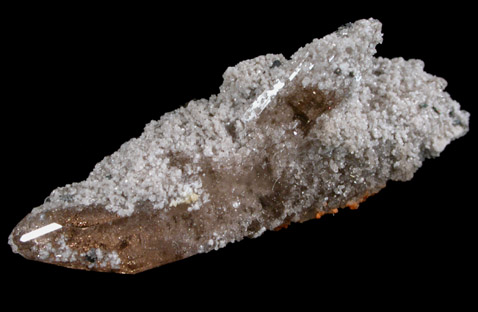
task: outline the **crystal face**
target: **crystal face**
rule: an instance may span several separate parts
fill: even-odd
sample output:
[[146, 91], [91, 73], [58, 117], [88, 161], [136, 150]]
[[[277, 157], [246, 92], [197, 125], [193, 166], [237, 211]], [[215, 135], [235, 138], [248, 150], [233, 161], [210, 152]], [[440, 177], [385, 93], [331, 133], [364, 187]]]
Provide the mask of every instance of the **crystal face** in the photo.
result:
[[33, 209], [12, 231], [8, 241], [13, 251], [29, 259], [80, 269], [126, 273], [136, 273], [197, 254], [217, 249], [247, 237], [259, 237], [264, 231], [281, 228], [292, 222], [303, 222], [346, 207], [355, 208], [369, 196], [379, 191], [390, 180], [409, 181], [425, 159], [438, 156], [451, 141], [467, 133], [469, 116], [444, 90], [446, 81], [424, 72], [421, 60], [375, 58], [375, 45], [382, 43], [381, 24], [375, 19], [356, 21], [298, 50], [289, 60], [280, 55], [270, 54], [242, 62], [226, 70], [220, 92], [209, 99], [195, 100], [147, 125], [142, 135], [123, 144], [120, 149], [97, 164], [86, 180], [55, 189], [42, 206]]

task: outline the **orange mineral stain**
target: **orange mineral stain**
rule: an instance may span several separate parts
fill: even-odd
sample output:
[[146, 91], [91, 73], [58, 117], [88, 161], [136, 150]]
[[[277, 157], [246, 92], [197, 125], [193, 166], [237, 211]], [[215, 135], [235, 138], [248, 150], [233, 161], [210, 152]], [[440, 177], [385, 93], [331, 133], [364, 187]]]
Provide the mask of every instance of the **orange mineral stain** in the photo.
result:
[[347, 202], [346, 207], [350, 208], [351, 210], [355, 210], [359, 208], [359, 205], [365, 201], [370, 197], [374, 195], [376, 193], [371, 193], [367, 191], [363, 196], [362, 198], [361, 198], [357, 201], [351, 201]]

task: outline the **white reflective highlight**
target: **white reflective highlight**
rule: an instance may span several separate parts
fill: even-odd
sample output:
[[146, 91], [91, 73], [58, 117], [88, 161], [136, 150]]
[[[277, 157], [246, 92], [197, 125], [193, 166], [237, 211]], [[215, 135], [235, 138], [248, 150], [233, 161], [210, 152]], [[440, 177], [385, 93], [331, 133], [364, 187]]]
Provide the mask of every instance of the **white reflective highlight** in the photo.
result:
[[302, 62], [294, 71], [289, 78], [290, 82], [291, 81], [294, 79], [301, 69]]
[[275, 84], [271, 90], [264, 91], [251, 105], [251, 106], [246, 112], [244, 116], [244, 121], [248, 122], [260, 115], [264, 109], [265, 109], [272, 99], [279, 91], [285, 84], [281, 80]]
[[26, 242], [44, 235], [51, 232], [55, 231], [63, 227], [59, 224], [55, 223], [51, 223], [47, 225], [27, 233], [21, 236], [20, 241], [22, 242]]

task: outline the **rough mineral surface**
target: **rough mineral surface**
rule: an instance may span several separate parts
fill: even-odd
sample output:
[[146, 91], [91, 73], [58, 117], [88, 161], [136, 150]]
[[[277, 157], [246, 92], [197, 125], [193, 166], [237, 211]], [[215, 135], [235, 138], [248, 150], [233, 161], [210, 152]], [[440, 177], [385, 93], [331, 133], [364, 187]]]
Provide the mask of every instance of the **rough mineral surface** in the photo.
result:
[[[467, 133], [469, 116], [444, 90], [447, 81], [423, 72], [424, 64], [419, 60], [374, 58], [375, 46], [382, 42], [381, 23], [370, 18], [342, 27], [336, 32], [301, 48], [289, 60], [280, 55], [270, 54], [242, 62], [226, 70], [220, 93], [207, 99], [194, 101], [148, 124], [140, 137], [126, 142], [117, 152], [98, 163], [86, 180], [55, 189], [41, 207], [36, 208], [18, 224], [8, 239], [12, 249], [27, 258], [75, 268], [126, 273], [135, 273], [196, 254], [220, 248], [246, 237], [256, 237], [290, 222], [302, 222], [345, 207], [356, 208], [361, 201], [383, 188], [388, 180], [409, 181], [425, 159], [438, 156], [449, 142]], [[41, 235], [32, 231], [50, 229]]]

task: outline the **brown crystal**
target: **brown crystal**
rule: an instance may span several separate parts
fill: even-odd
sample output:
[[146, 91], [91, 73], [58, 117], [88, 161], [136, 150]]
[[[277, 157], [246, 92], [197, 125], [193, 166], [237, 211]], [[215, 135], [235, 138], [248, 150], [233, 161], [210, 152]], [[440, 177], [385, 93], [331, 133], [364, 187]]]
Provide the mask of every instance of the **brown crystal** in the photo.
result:
[[[207, 100], [193, 101], [147, 126], [141, 137], [126, 142], [117, 152], [101, 161], [86, 180], [54, 190], [47, 201], [24, 218], [14, 229], [8, 240], [14, 251], [27, 258], [72, 268], [123, 273], [136, 273], [197, 254], [221, 248], [229, 243], [260, 236], [264, 231], [285, 228], [292, 222], [303, 222], [346, 207], [354, 209], [369, 196], [379, 191], [390, 180], [405, 181], [410, 179], [426, 158], [438, 156], [448, 143], [467, 132], [469, 115], [444, 91], [444, 81], [423, 71], [423, 64], [416, 60], [374, 58], [375, 45], [381, 43], [380, 22], [371, 19], [359, 21], [301, 49], [288, 60], [278, 55], [268, 55], [242, 62], [226, 71], [220, 93]], [[431, 103], [423, 106], [423, 98]]]

